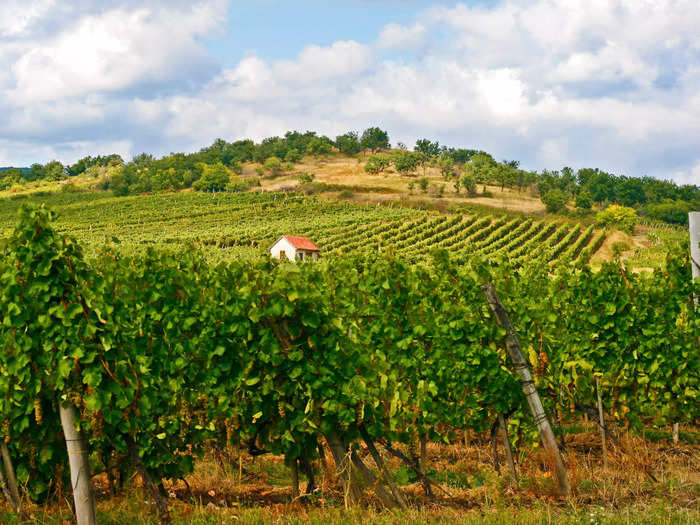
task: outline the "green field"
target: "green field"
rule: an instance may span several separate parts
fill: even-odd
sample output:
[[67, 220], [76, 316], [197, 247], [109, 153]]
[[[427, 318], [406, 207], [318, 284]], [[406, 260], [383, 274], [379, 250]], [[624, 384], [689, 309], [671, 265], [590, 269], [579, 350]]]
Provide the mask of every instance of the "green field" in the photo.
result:
[[412, 258], [423, 258], [434, 248], [444, 248], [457, 257], [476, 253], [496, 257], [505, 257], [516, 263], [524, 263], [533, 259], [544, 259], [550, 262], [580, 258], [587, 260], [605, 239], [605, 233], [588, 226], [569, 221], [533, 218], [522, 214], [496, 214], [476, 212], [466, 214], [442, 213], [392, 204], [372, 205], [333, 201], [314, 196], [277, 192], [233, 194], [229, 193], [208, 194], [188, 192], [137, 196], [117, 198], [106, 192], [85, 193], [50, 193], [7, 197], [0, 201], [0, 236], [10, 235], [20, 205], [27, 202], [42, 202], [58, 213], [57, 227], [59, 231], [72, 235], [93, 254], [105, 243], [118, 242], [125, 251], [139, 250], [148, 245], [199, 246], [214, 260], [223, 260], [243, 256], [266, 255], [267, 249], [279, 236], [287, 234], [308, 236], [319, 245], [326, 256], [341, 256], [366, 251], [386, 251]]

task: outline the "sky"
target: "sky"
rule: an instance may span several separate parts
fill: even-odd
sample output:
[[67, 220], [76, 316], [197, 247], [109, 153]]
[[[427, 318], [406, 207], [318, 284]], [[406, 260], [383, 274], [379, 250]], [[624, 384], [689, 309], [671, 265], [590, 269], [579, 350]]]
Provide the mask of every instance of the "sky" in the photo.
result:
[[498, 159], [517, 159], [526, 170], [595, 167], [619, 174], [665, 178], [700, 185], [700, 8], [698, 0], [278, 0], [0, 0], [0, 166], [22, 166], [56, 159], [68, 164], [86, 155], [118, 153], [127, 159], [142, 152], [162, 155], [177, 151], [194, 152], [219, 137], [231, 141], [243, 138], [260, 139], [293, 130], [312, 130], [332, 136], [377, 125], [389, 131], [392, 142], [411, 144], [424, 136], [448, 146], [487, 150]]

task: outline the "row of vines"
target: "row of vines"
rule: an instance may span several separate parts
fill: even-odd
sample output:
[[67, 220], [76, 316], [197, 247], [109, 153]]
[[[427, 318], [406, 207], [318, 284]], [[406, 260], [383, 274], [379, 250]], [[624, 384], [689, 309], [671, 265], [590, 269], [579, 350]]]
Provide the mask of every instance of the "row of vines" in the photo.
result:
[[[327, 445], [339, 466], [350, 462], [369, 484], [373, 475], [355, 452], [360, 445], [401, 455], [429, 489], [430, 483], [417, 458], [418, 444], [433, 441], [449, 442], [459, 430], [486, 431], [500, 413], [522, 422], [523, 447], [537, 446], [535, 427], [503, 343], [504, 333], [485, 300], [482, 285], [493, 281], [511, 316], [547, 411], [552, 414], [594, 408], [597, 381], [604, 395], [606, 414], [622, 425], [698, 421], [700, 320], [695, 311], [687, 255], [670, 255], [665, 269], [650, 275], [633, 274], [614, 262], [594, 273], [583, 264], [552, 271], [545, 261], [515, 269], [492, 258], [463, 261], [437, 251], [425, 265], [391, 255], [340, 259], [297, 265], [261, 259], [214, 264], [195, 251], [148, 250], [133, 256], [108, 247], [87, 262], [78, 243], [52, 229], [52, 213], [43, 208], [24, 208], [18, 226], [4, 246], [0, 263], [0, 418], [6, 456], [26, 497], [38, 500], [55, 497], [69, 489], [68, 456], [61, 423], [62, 410], [72, 407], [91, 460], [102, 465], [116, 491], [131, 471], [138, 471], [160, 501], [162, 519], [167, 522], [167, 504], [158, 496], [160, 480], [186, 477], [201, 454], [233, 445], [245, 447], [252, 454], [281, 454], [290, 468], [304, 472], [313, 488], [313, 462]], [[490, 230], [504, 232], [517, 227], [506, 220]], [[443, 227], [452, 229], [462, 223], [452, 220]], [[388, 502], [401, 496], [384, 491]], [[422, 225], [437, 229], [430, 219]]]
[[[282, 233], [308, 236], [322, 248], [324, 256], [345, 256], [362, 252], [388, 251], [409, 258], [425, 258], [433, 248], [445, 248], [456, 256], [468, 258], [475, 253], [491, 256], [511, 256], [514, 263], [521, 265], [535, 259], [546, 259], [554, 264], [579, 259], [586, 262], [597, 249], [592, 236], [604, 242], [606, 233], [566, 222], [555, 222], [508, 216], [445, 214], [388, 205], [376, 206], [334, 202], [315, 197], [288, 193], [256, 193], [207, 195], [182, 193], [118, 198], [97, 194], [51, 196], [50, 203], [62, 213], [55, 228], [76, 238], [92, 257], [105, 244], [117, 236], [122, 253], [140, 252], [144, 246], [196, 246], [205, 251], [210, 260], [219, 261], [267, 255], [267, 249]], [[7, 235], [20, 199], [0, 211], [0, 223], [8, 224]]]

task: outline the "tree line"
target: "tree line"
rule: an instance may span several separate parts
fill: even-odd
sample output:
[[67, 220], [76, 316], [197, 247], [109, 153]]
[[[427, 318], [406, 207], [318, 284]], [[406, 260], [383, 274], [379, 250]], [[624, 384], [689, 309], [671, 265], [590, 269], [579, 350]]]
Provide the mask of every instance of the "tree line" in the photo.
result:
[[[700, 209], [700, 187], [696, 185], [679, 185], [674, 182], [650, 177], [636, 177], [617, 175], [594, 168], [531, 171], [522, 169], [518, 160], [497, 160], [489, 153], [479, 150], [447, 147], [429, 139], [419, 139], [411, 151], [401, 142], [392, 150], [388, 132], [378, 127], [370, 127], [361, 133], [350, 131], [333, 139], [312, 131], [305, 132], [289, 131], [282, 137], [269, 137], [256, 144], [253, 140], [226, 141], [220, 138], [196, 153], [173, 153], [159, 158], [143, 153], [126, 162], [118, 155], [88, 156], [67, 167], [55, 160], [43, 165], [34, 163], [29, 169], [7, 169], [0, 172], [0, 189], [35, 180], [63, 180], [85, 173], [101, 176], [100, 188], [112, 190], [116, 195], [123, 195], [182, 189], [192, 187], [204, 191], [244, 191], [258, 182], [239, 178], [242, 163], [252, 162], [259, 163], [258, 174], [274, 176], [290, 170], [306, 155], [327, 155], [334, 152], [351, 156], [369, 151], [365, 166], [367, 173], [381, 173], [391, 167], [401, 175], [414, 176], [430, 167], [438, 167], [446, 182], [452, 183], [456, 192], [474, 196], [480, 193], [490, 195], [486, 185], [534, 192], [539, 195], [549, 212], [562, 214], [571, 206], [583, 213], [595, 206], [604, 208], [612, 204], [631, 208], [651, 219], [676, 224], [687, 224], [688, 211]], [[427, 179], [421, 179], [418, 185], [427, 192]]]

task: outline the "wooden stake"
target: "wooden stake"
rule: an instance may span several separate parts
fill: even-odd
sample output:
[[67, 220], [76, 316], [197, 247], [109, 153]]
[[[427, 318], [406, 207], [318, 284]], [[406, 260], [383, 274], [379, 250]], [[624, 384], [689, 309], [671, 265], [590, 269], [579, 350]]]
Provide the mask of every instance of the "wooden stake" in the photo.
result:
[[679, 440], [679, 424], [680, 423], [677, 422], [673, 423], [672, 432], [672, 436], [673, 442], [674, 444], [678, 444]]
[[300, 495], [299, 482], [299, 477], [298, 462], [295, 458], [291, 466], [292, 484], [292, 493], [293, 499], [297, 499]]
[[597, 375], [595, 378], [597, 396], [598, 412], [600, 424], [601, 439], [602, 447], [602, 454], [604, 470], [608, 468], [607, 457], [606, 430], [602, 400], [600, 389], [599, 377]]
[[511, 476], [513, 481], [517, 483], [518, 479], [517, 472], [515, 466], [513, 455], [508, 433], [507, 425], [504, 416], [501, 414], [498, 415], [499, 420], [499, 424], [501, 428], [502, 432], [502, 437], [505, 453]]
[[[6, 473], [6, 480], [2, 478], [3, 490], [9, 490], [9, 494], [6, 494], [11, 504], [17, 513], [21, 518], [25, 516], [21, 507], [21, 499], [19, 493], [17, 481], [11, 456], [6, 442], [3, 439], [0, 445], [0, 451], [2, 455], [3, 462]], [[7, 489], [4, 488], [6, 482], [7, 486]]]
[[61, 401], [59, 405], [60, 417], [67, 448], [77, 525], [97, 525], [92, 484], [89, 466], [87, 444], [83, 435], [77, 430], [78, 416], [77, 409], [72, 405]]
[[514, 367], [521, 379], [523, 391], [538, 429], [543, 446], [547, 454], [550, 465], [556, 476], [560, 495], [568, 497], [570, 493], [570, 486], [567, 471], [560, 452], [559, 447], [535, 385], [529, 365], [525, 359], [518, 339], [507, 312], [500, 300], [493, 284], [489, 283], [482, 287], [487, 300], [499, 323], [506, 331], [506, 347]]
[[364, 426], [360, 424], [359, 431], [376, 465], [382, 474], [382, 475], [394, 498], [401, 509], [406, 509], [406, 503], [402, 493], [400, 491], [396, 486], [387, 469], [384, 461], [375, 446], [374, 442]]

